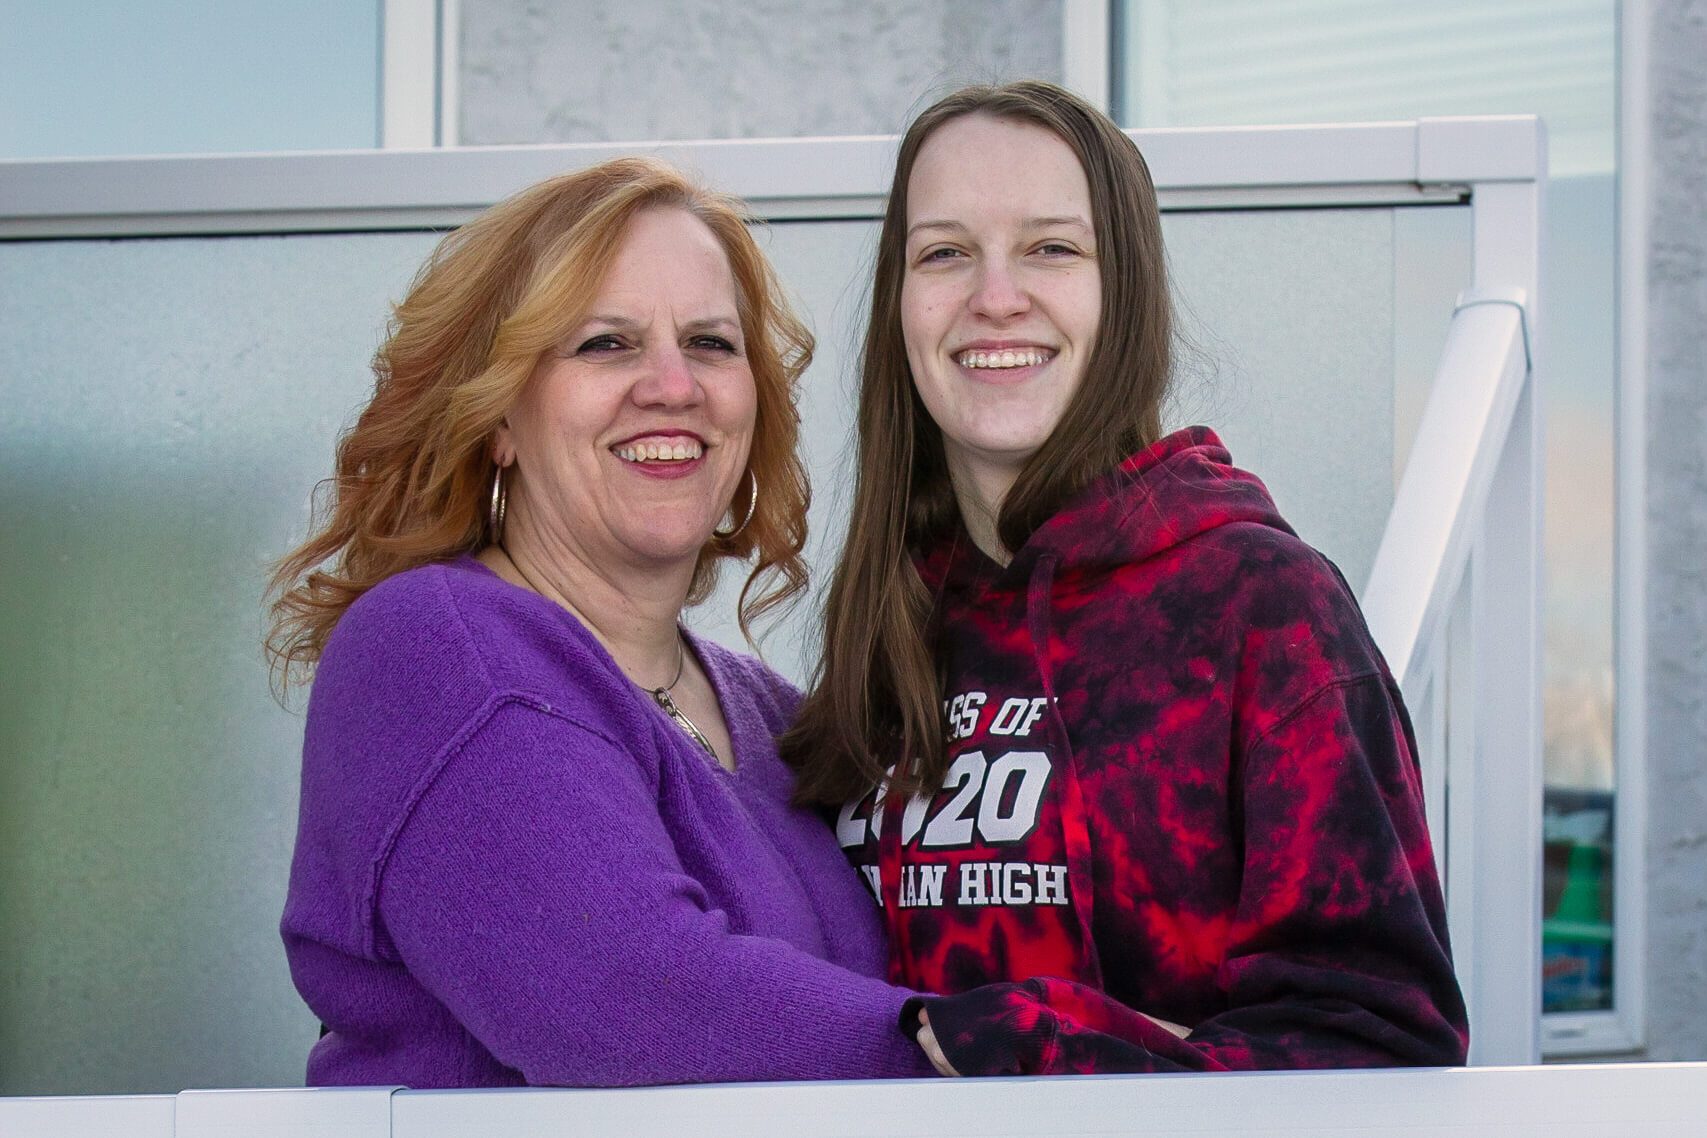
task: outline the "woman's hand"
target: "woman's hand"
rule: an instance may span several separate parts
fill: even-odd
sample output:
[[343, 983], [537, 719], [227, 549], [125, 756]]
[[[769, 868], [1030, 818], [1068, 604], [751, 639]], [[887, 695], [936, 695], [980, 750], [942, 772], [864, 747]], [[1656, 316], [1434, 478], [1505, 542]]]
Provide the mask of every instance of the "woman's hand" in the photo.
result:
[[1051, 977], [1035, 977], [1028, 980], [992, 983], [952, 995], [915, 997], [903, 1009], [902, 1026], [915, 1040], [941, 1075], [982, 1077], [1228, 1069], [1191, 1040], [1191, 1028], [1132, 1009], [1097, 988]]
[[921, 1008], [919, 1015], [920, 1026], [915, 1038], [939, 1074], [948, 1077], [959, 1077], [959, 1073], [949, 1062], [935, 1036], [929, 1022], [928, 1013]]

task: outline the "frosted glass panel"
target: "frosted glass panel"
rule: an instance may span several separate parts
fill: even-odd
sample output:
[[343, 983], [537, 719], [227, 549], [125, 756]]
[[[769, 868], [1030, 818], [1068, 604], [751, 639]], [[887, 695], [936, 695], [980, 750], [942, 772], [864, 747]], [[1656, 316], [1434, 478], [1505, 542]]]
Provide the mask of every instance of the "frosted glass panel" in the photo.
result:
[[276, 932], [294, 829], [301, 720], [271, 702], [261, 653], [263, 566], [303, 535], [308, 490], [330, 470], [332, 438], [371, 386], [367, 367], [388, 309], [434, 241], [424, 234], [0, 244], [0, 533], [0, 938], [0, 1094], [159, 1092], [206, 1086], [299, 1084], [316, 1025], [292, 989]]
[[1168, 214], [1164, 228], [1184, 333], [1198, 348], [1182, 357], [1182, 374], [1171, 425], [1200, 422], [1216, 427], [1238, 465], [1261, 476], [1295, 530], [1337, 563], [1355, 590], [1366, 581], [1393, 498], [1393, 210], [1297, 211]]
[[[1163, 219], [1183, 328], [1197, 347], [1186, 355], [1170, 424], [1205, 423], [1220, 431], [1236, 462], [1264, 478], [1293, 527], [1337, 562], [1355, 590], [1364, 584], [1391, 505], [1394, 483], [1395, 209], [1169, 213]], [[770, 228], [769, 252], [811, 318], [820, 346], [802, 396], [803, 438], [815, 492], [808, 552], [815, 565], [827, 566], [841, 542], [849, 500], [858, 362], [876, 222], [782, 223]], [[1422, 327], [1400, 341], [1431, 376], [1455, 293], [1465, 281], [1421, 273], [1405, 289], [1408, 328]], [[771, 666], [804, 683], [817, 656], [814, 603], [803, 603], [762, 638], [759, 646]], [[744, 647], [733, 613], [741, 577], [731, 571], [691, 623], [731, 646]], [[1406, 264], [1413, 269], [1441, 252], [1435, 231], [1404, 225]]]

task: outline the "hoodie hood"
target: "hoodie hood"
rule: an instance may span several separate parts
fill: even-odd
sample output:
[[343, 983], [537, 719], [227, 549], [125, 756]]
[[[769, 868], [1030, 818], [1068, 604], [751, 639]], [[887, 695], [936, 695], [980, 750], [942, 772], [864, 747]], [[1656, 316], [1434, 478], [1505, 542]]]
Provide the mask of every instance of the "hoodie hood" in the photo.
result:
[[1041, 560], [1054, 562], [1054, 573], [1112, 568], [1147, 560], [1215, 529], [1238, 523], [1258, 524], [1294, 536], [1259, 477], [1232, 465], [1231, 456], [1213, 430], [1200, 426], [1174, 432], [1133, 456], [1072, 498], [1035, 532], [1003, 570], [992, 574], [989, 561], [977, 555], [960, 559], [960, 566], [951, 568], [957, 546], [971, 544], [965, 540], [941, 544], [918, 561], [919, 572], [933, 592], [963, 569], [1017, 588], [1031, 579]]

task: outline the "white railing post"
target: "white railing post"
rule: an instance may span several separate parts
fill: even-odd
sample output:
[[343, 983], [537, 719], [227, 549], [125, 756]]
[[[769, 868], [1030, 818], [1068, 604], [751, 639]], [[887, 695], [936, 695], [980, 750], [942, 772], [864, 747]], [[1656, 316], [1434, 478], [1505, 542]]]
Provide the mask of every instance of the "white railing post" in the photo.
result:
[[1426, 793], [1445, 797], [1429, 803], [1429, 819], [1445, 878], [1455, 959], [1470, 1011], [1472, 1064], [1528, 1064], [1539, 1060], [1542, 743], [1541, 660], [1541, 448], [1537, 294], [1546, 143], [1538, 120], [1510, 120], [1510, 130], [1486, 131], [1461, 120], [1423, 120], [1418, 132], [1418, 178], [1424, 184], [1462, 180], [1471, 186], [1474, 286], [1463, 295], [1364, 596], [1372, 630], [1397, 672], [1408, 701], [1423, 714], [1419, 729]]
[[1473, 186], [1473, 260], [1476, 286], [1523, 288], [1529, 300], [1524, 313], [1530, 367], [1491, 483], [1472, 575], [1476, 730], [1475, 777], [1469, 791], [1475, 801], [1474, 922], [1477, 929], [1471, 999], [1479, 1014], [1472, 1022], [1471, 1063], [1507, 1065], [1540, 1061], [1543, 730], [1542, 671], [1542, 360], [1538, 287], [1545, 160], [1544, 143], [1539, 143], [1535, 180]]

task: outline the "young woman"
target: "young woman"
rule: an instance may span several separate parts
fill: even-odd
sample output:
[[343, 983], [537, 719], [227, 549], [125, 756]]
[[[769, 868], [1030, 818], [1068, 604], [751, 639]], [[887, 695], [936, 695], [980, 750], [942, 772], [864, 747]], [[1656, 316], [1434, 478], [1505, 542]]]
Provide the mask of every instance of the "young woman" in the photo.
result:
[[1159, 413], [1170, 375], [1171, 311], [1155, 192], [1137, 147], [1104, 116], [1050, 84], [964, 89], [925, 111], [904, 136], [880, 241], [861, 389], [859, 478], [848, 539], [829, 594], [823, 672], [785, 746], [803, 799], [840, 807], [838, 837], [876, 890], [892, 936], [891, 981], [946, 995], [921, 1001], [949, 1067], [966, 1074], [1458, 1064], [1468, 1036], [1424, 816], [1411, 730], [1396, 687], [1339, 572], [1286, 526], [1258, 478], [1239, 469], [1207, 428], [1162, 435]]

